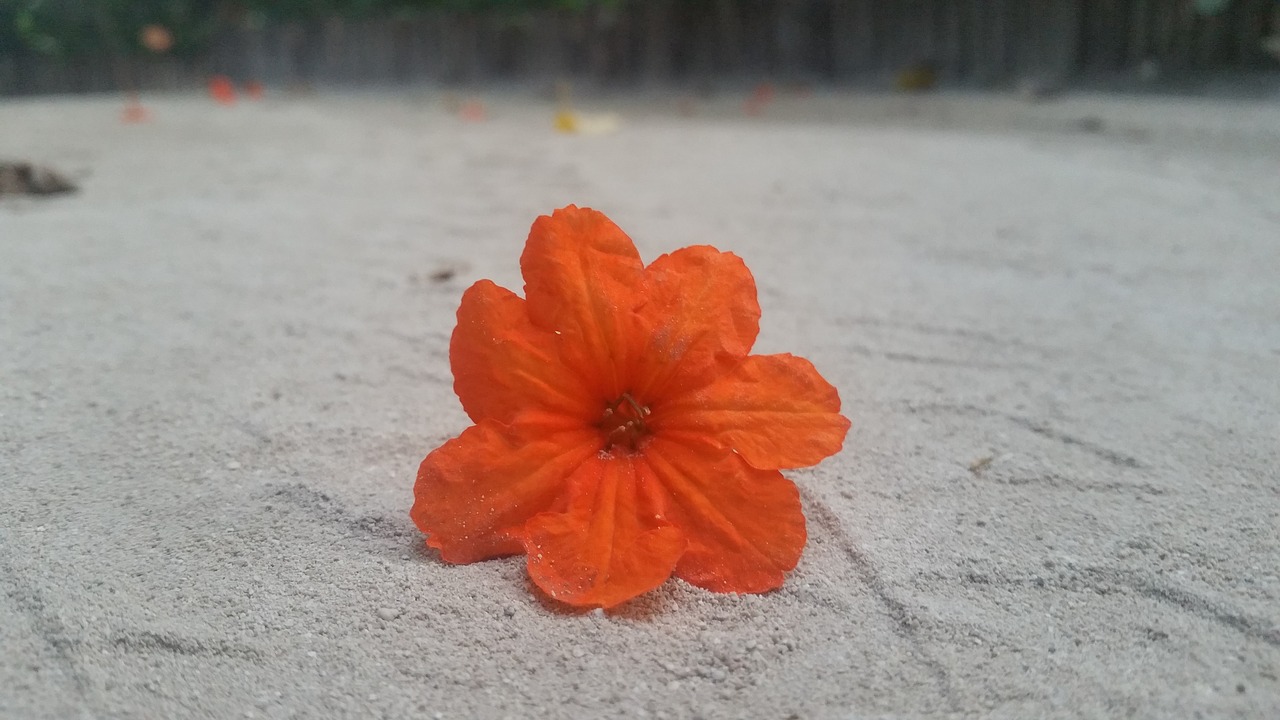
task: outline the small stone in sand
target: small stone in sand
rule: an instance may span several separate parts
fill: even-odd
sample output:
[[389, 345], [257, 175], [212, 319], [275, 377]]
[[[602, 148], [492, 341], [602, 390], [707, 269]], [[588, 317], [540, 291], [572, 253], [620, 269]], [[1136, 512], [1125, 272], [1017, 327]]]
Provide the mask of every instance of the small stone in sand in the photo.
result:
[[376, 611], [379, 618], [385, 621], [391, 621], [397, 618], [400, 614], [399, 610], [388, 608], [381, 608]]
[[241, 464], [239, 462], [232, 460], [234, 461], [229, 461], [225, 464], [226, 470], [237, 470], [241, 468]]

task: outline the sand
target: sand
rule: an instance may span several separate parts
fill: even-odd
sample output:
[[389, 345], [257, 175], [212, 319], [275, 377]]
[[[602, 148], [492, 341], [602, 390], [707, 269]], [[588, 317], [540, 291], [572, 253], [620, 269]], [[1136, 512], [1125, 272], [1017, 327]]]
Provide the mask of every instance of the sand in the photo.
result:
[[[0, 201], [0, 718], [923, 717], [1280, 717], [1280, 105], [1225, 100], [1074, 97], [1033, 106], [1015, 98], [783, 97], [760, 118], [742, 118], [737, 99], [717, 100], [682, 118], [673, 99], [597, 103], [622, 117], [618, 133], [587, 137], [554, 134], [549, 104], [528, 96], [490, 96], [487, 122], [461, 122], [429, 92], [320, 94], [222, 108], [197, 95], [146, 98], [153, 122], [123, 126], [116, 97], [0, 101], [0, 157], [28, 159], [70, 173], [83, 189], [70, 197]], [[517, 260], [533, 217], [570, 202], [604, 209], [635, 238], [645, 257], [700, 242], [741, 254], [757, 276], [764, 316], [758, 351], [806, 355], [840, 390], [854, 427], [842, 454], [792, 476], [801, 487], [811, 530], [808, 550], [782, 589], [762, 596], [717, 595], [674, 581], [612, 614], [566, 614], [534, 595], [518, 558], [451, 567], [426, 550], [407, 515], [418, 461], [467, 422], [452, 392], [446, 347], [461, 290], [480, 277], [519, 289]]]

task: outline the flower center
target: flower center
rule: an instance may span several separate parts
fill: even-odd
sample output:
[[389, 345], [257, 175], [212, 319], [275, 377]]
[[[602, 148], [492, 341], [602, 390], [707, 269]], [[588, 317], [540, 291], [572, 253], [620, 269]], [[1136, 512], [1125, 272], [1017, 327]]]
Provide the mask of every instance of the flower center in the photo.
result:
[[616, 445], [623, 445], [634, 451], [638, 448], [640, 440], [648, 433], [645, 420], [650, 414], [650, 409], [637, 401], [628, 393], [623, 393], [619, 398], [606, 405], [600, 421], [597, 426], [605, 433], [605, 451]]

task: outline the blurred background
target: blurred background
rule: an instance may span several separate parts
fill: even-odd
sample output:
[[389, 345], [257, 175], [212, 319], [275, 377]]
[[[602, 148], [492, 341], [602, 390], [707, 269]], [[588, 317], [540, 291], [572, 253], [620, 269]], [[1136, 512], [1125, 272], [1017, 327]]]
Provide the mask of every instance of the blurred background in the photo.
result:
[[717, 83], [763, 79], [918, 89], [939, 86], [1049, 90], [1065, 84], [1193, 86], [1208, 77], [1254, 77], [1280, 70], [1280, 1], [1259, 0], [236, 0], [0, 0], [0, 95], [104, 91], [124, 86], [155, 90], [187, 88], [216, 73], [236, 80], [292, 87], [428, 83], [529, 83], [567, 77], [586, 87], [631, 87], [652, 84], [682, 84], [711, 91]]

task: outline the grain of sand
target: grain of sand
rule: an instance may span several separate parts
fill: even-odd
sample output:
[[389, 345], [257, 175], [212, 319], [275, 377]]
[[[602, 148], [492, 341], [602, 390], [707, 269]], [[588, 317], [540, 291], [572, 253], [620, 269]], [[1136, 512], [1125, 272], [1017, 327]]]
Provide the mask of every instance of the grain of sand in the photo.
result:
[[[444, 112], [437, 95], [364, 93], [275, 99], [223, 109], [198, 96], [150, 97], [153, 123], [126, 127], [112, 97], [0, 102], [0, 156], [30, 159], [73, 174], [83, 189], [70, 197], [0, 201], [0, 718], [577, 717], [1280, 717], [1280, 151], [1277, 106], [1229, 101], [1073, 97], [1040, 106], [996, 98], [784, 97], [760, 119], [736, 117], [737, 100], [680, 118], [675, 101], [618, 103], [620, 131], [593, 137], [555, 135], [548, 104], [514, 96], [491, 96], [487, 123], [464, 123]], [[675, 581], [612, 614], [566, 615], [535, 598], [518, 559], [448, 567], [426, 551], [407, 514], [419, 459], [467, 423], [452, 393], [446, 348], [461, 290], [482, 276], [519, 289], [517, 259], [532, 218], [571, 202], [603, 209], [633, 235], [646, 259], [687, 244], [710, 243], [743, 256], [757, 276], [764, 313], [759, 350], [806, 355], [840, 388], [853, 428], [843, 454], [793, 476], [802, 489], [812, 536], [802, 562], [781, 590], [762, 596], [714, 595]]]

